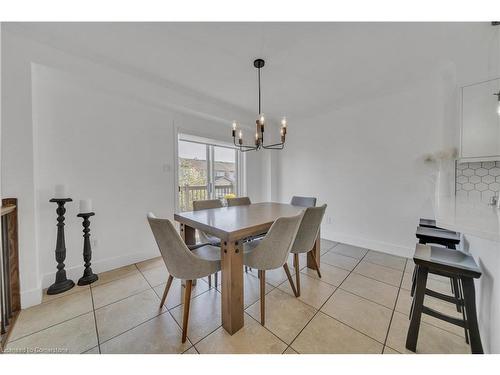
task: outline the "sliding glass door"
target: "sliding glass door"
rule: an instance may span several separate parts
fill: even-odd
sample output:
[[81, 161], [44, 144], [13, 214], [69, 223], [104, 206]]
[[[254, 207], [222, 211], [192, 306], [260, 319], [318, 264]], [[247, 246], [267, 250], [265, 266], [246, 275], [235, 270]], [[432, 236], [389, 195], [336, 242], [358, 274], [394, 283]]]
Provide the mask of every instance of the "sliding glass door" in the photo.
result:
[[197, 200], [224, 198], [233, 195], [238, 196], [238, 155], [236, 149], [229, 146], [224, 146], [182, 139], [178, 140], [178, 206], [180, 211], [188, 211], [192, 210], [192, 201]]

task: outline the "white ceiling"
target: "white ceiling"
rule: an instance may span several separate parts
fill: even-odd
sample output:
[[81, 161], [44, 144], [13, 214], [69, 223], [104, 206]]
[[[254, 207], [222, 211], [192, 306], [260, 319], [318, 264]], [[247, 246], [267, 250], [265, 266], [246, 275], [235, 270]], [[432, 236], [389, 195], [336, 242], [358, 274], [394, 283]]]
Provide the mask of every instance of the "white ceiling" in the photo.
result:
[[338, 107], [379, 94], [393, 91], [429, 76], [443, 64], [451, 61], [460, 67], [462, 55], [487, 54], [480, 42], [493, 38], [494, 29], [488, 22], [480, 23], [26, 23], [9, 25], [14, 29], [23, 30], [24, 34], [61, 49], [111, 64], [119, 64], [231, 104], [253, 112], [257, 112], [257, 94], [256, 71], [252, 63], [254, 58], [261, 57], [267, 61], [263, 73], [263, 111], [276, 118], [286, 113], [289, 117], [308, 115], [326, 108]]

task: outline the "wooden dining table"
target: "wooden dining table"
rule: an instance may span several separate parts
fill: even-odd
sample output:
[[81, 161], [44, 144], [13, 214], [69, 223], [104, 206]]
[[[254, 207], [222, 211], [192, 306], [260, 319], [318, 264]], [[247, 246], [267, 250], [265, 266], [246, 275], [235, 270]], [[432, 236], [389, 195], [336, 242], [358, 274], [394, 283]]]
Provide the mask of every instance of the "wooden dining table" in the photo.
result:
[[[221, 288], [222, 300], [221, 298], [222, 325], [227, 332], [232, 335], [244, 326], [243, 247], [243, 242], [246, 238], [267, 232], [276, 219], [280, 217], [293, 216], [302, 211], [304, 207], [272, 202], [265, 202], [248, 205], [218, 208], [178, 213], [173, 216], [180, 224], [180, 233], [186, 244], [191, 245], [196, 243], [195, 234], [196, 229], [221, 239], [221, 265], [222, 277]], [[320, 261], [320, 238], [319, 233], [312, 251], [313, 251], [319, 267]], [[315, 269], [314, 261], [309, 251], [307, 258], [307, 267]]]

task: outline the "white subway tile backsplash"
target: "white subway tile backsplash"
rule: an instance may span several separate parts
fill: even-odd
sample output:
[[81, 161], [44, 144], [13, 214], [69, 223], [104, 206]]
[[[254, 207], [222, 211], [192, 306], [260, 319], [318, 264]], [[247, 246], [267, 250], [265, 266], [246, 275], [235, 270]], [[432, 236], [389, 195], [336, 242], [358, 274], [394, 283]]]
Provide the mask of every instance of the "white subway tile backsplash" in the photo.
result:
[[457, 164], [456, 173], [456, 196], [461, 199], [467, 199], [476, 202], [481, 202], [488, 203], [493, 195], [497, 195], [500, 191], [500, 161], [490, 162], [474, 162]]
[[496, 177], [496, 176], [500, 176], [500, 169], [498, 166], [489, 170], [489, 174]]
[[481, 182], [482, 183], [479, 183], [475, 184], [475, 190], [477, 190], [481, 192], [488, 190], [488, 185], [485, 184]]
[[480, 168], [475, 170], [475, 175], [479, 176], [483, 177], [481, 176], [486, 176], [488, 174], [488, 170], [483, 168]]
[[[496, 192], [500, 191], [500, 179], [499, 182], [494, 182], [496, 183], [489, 184], [489, 190], [494, 191], [492, 192]], [[498, 180], [498, 177], [497, 178]]]
[[468, 177], [468, 182], [476, 184], [477, 183], [481, 182], [481, 177], [476, 175], [475, 175]]
[[483, 162], [482, 165], [483, 168], [488, 169], [494, 168], [496, 164], [495, 163], [494, 161], [490, 161], [488, 162]]
[[488, 175], [482, 177], [481, 180], [483, 183], [488, 184], [495, 182], [495, 177], [491, 175], [488, 174]]
[[474, 190], [474, 184], [470, 183], [466, 183], [462, 184], [462, 189], [466, 191], [470, 191]]

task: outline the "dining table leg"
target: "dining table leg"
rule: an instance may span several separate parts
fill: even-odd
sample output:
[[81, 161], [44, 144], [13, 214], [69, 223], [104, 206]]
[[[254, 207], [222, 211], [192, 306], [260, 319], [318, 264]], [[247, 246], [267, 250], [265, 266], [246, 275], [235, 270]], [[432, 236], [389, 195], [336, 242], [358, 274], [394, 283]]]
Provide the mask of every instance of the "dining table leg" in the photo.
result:
[[186, 244], [187, 245], [192, 245], [196, 244], [195, 229], [189, 226], [184, 224], [180, 224], [180, 233], [182, 238]]
[[316, 264], [312, 255], [312, 253], [314, 254], [317, 264], [318, 267], [320, 267], [320, 232], [319, 232], [312, 250], [307, 253], [307, 267], [311, 269], [316, 270]]
[[221, 293], [222, 295], [222, 325], [227, 332], [232, 335], [244, 326], [243, 289], [243, 249], [241, 241], [222, 241], [221, 245], [222, 257], [221, 267], [222, 271]]

